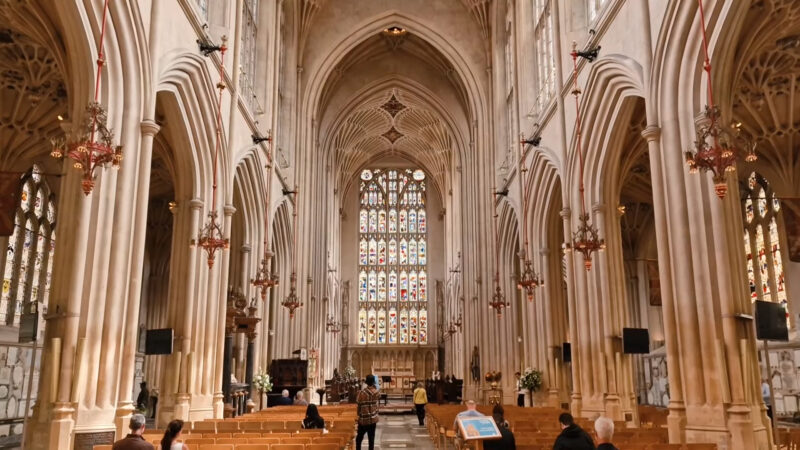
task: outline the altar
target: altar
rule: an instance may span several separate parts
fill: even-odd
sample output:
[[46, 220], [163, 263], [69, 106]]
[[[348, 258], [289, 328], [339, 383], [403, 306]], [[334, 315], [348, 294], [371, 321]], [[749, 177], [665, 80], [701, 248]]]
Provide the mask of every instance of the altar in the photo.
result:
[[[424, 381], [434, 370], [438, 369], [438, 348], [432, 345], [427, 346], [383, 346], [379, 348], [363, 346], [350, 347], [346, 349], [348, 362], [355, 369], [357, 377], [362, 380], [369, 374], [373, 374], [378, 377], [382, 391], [391, 396], [411, 395], [416, 381]], [[384, 376], [388, 381], [384, 382]]]

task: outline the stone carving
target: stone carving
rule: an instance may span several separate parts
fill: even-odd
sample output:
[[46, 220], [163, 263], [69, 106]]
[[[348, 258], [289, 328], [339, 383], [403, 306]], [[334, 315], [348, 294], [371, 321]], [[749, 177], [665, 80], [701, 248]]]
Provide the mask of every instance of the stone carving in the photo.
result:
[[382, 134], [382, 136], [388, 140], [393, 144], [404, 135], [398, 131], [395, 127], [393, 127], [389, 129], [389, 130]]
[[380, 107], [388, 112], [393, 118], [402, 110], [406, 108], [406, 106], [402, 104], [399, 100], [398, 101], [394, 93], [389, 100]]

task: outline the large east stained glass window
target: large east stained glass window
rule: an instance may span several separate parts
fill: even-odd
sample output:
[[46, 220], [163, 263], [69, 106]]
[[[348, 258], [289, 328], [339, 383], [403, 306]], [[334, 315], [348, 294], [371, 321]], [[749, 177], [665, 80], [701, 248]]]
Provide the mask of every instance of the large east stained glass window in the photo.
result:
[[362, 171], [360, 178], [359, 249], [358, 344], [428, 344], [427, 218], [426, 209], [426, 176], [422, 170], [400, 169], [375, 169]]
[[746, 268], [752, 301], [759, 300], [777, 302], [783, 305], [787, 310], [788, 321], [788, 306], [777, 219], [781, 207], [780, 202], [772, 191], [766, 179], [753, 172], [741, 189], [743, 200], [743, 216], [745, 232], [744, 239], [744, 247], [746, 258]]
[[46, 311], [50, 288], [55, 237], [55, 200], [38, 167], [34, 166], [32, 170], [25, 174], [21, 179], [20, 203], [16, 213], [14, 232], [8, 239], [4, 270], [3, 286], [0, 295], [0, 324], [4, 325], [19, 326], [22, 313], [40, 311], [40, 317]]

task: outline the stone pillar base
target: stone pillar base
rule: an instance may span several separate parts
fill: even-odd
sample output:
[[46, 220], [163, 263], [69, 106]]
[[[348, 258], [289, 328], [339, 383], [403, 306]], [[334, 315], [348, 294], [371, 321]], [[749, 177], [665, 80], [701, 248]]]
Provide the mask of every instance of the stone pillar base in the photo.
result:
[[180, 393], [175, 396], [176, 403], [174, 409], [174, 419], [182, 420], [185, 422], [189, 421], [190, 399], [190, 395], [185, 393]]
[[616, 421], [624, 420], [622, 409], [621, 400], [619, 396], [615, 394], [606, 394], [603, 399], [603, 404], [605, 412], [605, 416], [611, 418]]
[[553, 388], [548, 391], [546, 404], [550, 407], [559, 408], [560, 406], [560, 393], [558, 389]]
[[687, 423], [685, 405], [681, 402], [670, 402], [668, 408], [669, 410], [667, 420], [667, 424], [669, 440], [670, 443], [685, 443], [686, 441], [685, 428]]
[[52, 449], [68, 449], [72, 447], [72, 432], [75, 426], [74, 416], [75, 410], [75, 404], [67, 402], [55, 402], [51, 414], [49, 444], [47, 448]]
[[215, 392], [213, 396], [212, 406], [213, 412], [213, 418], [223, 418], [224, 410], [224, 397], [222, 392]]
[[570, 403], [570, 408], [571, 414], [575, 417], [580, 417], [582, 410], [582, 399], [581, 394], [575, 393], [571, 396]]
[[134, 414], [135, 410], [132, 402], [123, 402], [117, 410], [115, 420], [115, 426], [116, 430], [115, 441], [121, 438], [127, 434], [129, 427], [130, 418]]

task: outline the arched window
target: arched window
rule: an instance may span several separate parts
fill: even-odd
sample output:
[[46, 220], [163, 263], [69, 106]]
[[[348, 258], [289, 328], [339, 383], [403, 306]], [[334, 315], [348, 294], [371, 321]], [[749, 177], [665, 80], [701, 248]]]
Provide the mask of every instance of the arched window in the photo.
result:
[[744, 247], [746, 258], [746, 266], [752, 301], [759, 300], [777, 302], [782, 304], [787, 310], [788, 318], [788, 307], [783, 266], [778, 228], [778, 217], [781, 207], [780, 202], [772, 191], [766, 179], [754, 172], [749, 177], [746, 184], [741, 187], [743, 202], [743, 216], [745, 230], [744, 241]]
[[376, 169], [362, 171], [359, 196], [361, 208], [359, 214], [359, 277], [358, 340], [360, 344], [428, 344], [427, 286], [426, 191], [425, 173], [421, 170], [401, 169]]
[[534, 115], [541, 115], [555, 93], [555, 62], [554, 51], [553, 18], [551, 12], [551, 0], [534, 0], [534, 38], [536, 49], [536, 59], [538, 71], [537, 96], [534, 108]]
[[240, 52], [241, 69], [240, 84], [243, 97], [250, 108], [251, 113], [255, 114], [259, 107], [256, 91], [255, 82], [257, 74], [256, 59], [258, 36], [258, 26], [259, 0], [245, 0], [242, 16], [241, 53]]
[[46, 312], [50, 289], [53, 255], [55, 243], [55, 223], [56, 213], [54, 197], [46, 183], [39, 167], [35, 166], [21, 178], [20, 203], [15, 216], [15, 225], [13, 233], [9, 236], [4, 267], [3, 287], [0, 296], [0, 324], [4, 325], [19, 326], [22, 314], [40, 312], [39, 319]]

